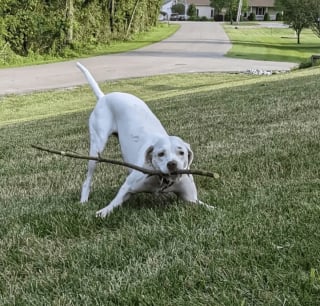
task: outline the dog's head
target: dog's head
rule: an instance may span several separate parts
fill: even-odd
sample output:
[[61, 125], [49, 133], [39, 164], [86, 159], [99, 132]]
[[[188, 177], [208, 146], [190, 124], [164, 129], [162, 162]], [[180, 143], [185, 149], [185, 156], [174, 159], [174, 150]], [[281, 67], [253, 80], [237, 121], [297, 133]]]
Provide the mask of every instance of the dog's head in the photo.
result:
[[188, 169], [192, 162], [193, 158], [193, 153], [191, 149], [189, 144], [185, 143], [181, 138], [174, 136], [170, 136], [164, 139], [160, 139], [154, 144], [149, 147], [146, 151], [146, 164], [152, 166], [153, 169], [159, 170], [164, 174], [169, 174], [174, 172], [178, 170]]

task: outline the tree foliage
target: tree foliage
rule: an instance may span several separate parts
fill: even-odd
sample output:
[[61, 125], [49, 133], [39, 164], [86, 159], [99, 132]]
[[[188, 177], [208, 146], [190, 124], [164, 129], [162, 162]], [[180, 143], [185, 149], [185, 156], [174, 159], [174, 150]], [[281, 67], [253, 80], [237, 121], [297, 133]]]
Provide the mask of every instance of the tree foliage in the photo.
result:
[[300, 38], [302, 30], [307, 27], [311, 26], [313, 18], [312, 3], [319, 0], [276, 0], [276, 6], [284, 11], [283, 19], [285, 23], [289, 24], [295, 31], [297, 35], [297, 43], [300, 44]]
[[80, 47], [108, 43], [112, 40], [119, 39], [126, 39], [131, 34], [147, 30], [157, 23], [159, 13], [162, 2], [161, 0], [0, 0], [0, 42], [8, 44], [13, 51], [19, 55], [25, 56], [31, 53], [58, 55], [63, 55], [66, 50], [71, 49], [75, 49]]
[[172, 13], [178, 13], [180, 15], [184, 15], [185, 13], [185, 5], [181, 3], [176, 3], [178, 4], [173, 5], [171, 9], [172, 11]]
[[311, 3], [311, 10], [312, 14], [311, 27], [314, 33], [320, 38], [320, 1], [318, 0], [312, 0]]
[[[230, 19], [231, 24], [235, 19], [236, 18], [239, 4], [239, 0], [210, 0], [210, 6], [214, 8], [216, 13], [216, 14], [220, 14], [223, 8], [224, 9], [225, 9], [227, 14], [226, 14], [228, 19]], [[242, 3], [242, 11], [246, 10], [248, 6], [248, 2], [247, 0], [243, 0]]]
[[190, 4], [188, 7], [187, 14], [188, 16], [193, 18], [197, 16], [197, 10], [195, 4]]

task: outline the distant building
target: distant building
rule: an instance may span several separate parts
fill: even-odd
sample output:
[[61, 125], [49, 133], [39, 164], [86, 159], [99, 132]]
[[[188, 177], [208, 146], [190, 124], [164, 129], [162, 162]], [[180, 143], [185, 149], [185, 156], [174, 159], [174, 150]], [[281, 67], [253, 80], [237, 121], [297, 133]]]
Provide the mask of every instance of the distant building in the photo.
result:
[[256, 16], [256, 20], [264, 20], [264, 17], [267, 12], [270, 16], [270, 20], [276, 20], [276, 16], [278, 12], [275, 8], [275, 0], [248, 0], [248, 12], [246, 13], [247, 17], [250, 13], [254, 13]]
[[[210, 0], [164, 0], [163, 5], [161, 9], [162, 12], [167, 14], [169, 19], [172, 12], [171, 8], [174, 4], [180, 3], [184, 4], [186, 8], [185, 13], [186, 14], [190, 4], [194, 4], [196, 7], [198, 17], [206, 17], [210, 19], [214, 17], [214, 9], [210, 5]], [[276, 16], [278, 12], [275, 7], [275, 0], [248, 0], [248, 11], [243, 13], [243, 15], [246, 19], [251, 13], [254, 13], [256, 17], [256, 20], [264, 20], [265, 13], [268, 13], [270, 17], [270, 20], [276, 20]]]
[[214, 16], [214, 7], [213, 9], [210, 5], [210, 0], [186, 0], [188, 7], [190, 4], [194, 4], [196, 6], [197, 12], [197, 17], [206, 17], [209, 19], [213, 18]]
[[187, 12], [189, 5], [193, 4], [196, 6], [197, 14], [198, 17], [206, 17], [209, 19], [214, 17], [214, 10], [215, 9], [210, 6], [210, 0], [164, 0], [163, 4], [161, 8], [161, 12], [166, 13], [169, 19], [172, 12], [171, 7], [177, 3], [181, 3], [185, 5], [185, 14], [187, 15]]

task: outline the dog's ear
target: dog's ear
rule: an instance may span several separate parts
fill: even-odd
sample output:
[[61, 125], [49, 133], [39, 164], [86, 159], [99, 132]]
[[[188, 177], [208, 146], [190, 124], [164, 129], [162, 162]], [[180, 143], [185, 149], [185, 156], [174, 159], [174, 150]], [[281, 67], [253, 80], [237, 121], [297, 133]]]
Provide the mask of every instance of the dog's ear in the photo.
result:
[[145, 164], [148, 165], [152, 166], [152, 155], [154, 148], [154, 146], [151, 146], [146, 150], [145, 155]]
[[186, 149], [187, 147], [188, 155], [188, 168], [189, 168], [193, 160], [194, 156], [194, 154], [192, 150], [191, 149], [190, 144], [186, 143], [185, 142]]

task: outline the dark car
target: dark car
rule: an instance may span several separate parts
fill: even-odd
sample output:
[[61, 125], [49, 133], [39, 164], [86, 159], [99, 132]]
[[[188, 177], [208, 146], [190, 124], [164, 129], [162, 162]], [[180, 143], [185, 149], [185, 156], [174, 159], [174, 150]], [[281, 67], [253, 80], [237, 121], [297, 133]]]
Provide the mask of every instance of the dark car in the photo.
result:
[[170, 16], [170, 20], [173, 21], [178, 21], [179, 19], [179, 14], [177, 13], [172, 13]]

